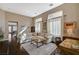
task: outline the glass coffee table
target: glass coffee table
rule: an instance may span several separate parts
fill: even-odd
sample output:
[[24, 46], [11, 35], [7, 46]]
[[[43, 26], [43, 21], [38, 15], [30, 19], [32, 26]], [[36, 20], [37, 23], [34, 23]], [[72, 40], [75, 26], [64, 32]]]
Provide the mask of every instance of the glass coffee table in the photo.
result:
[[40, 43], [41, 45], [40, 46], [44, 44], [45, 44], [45, 42], [47, 39], [41, 36], [32, 36], [32, 38], [31, 43], [37, 46], [38, 49], [39, 45]]

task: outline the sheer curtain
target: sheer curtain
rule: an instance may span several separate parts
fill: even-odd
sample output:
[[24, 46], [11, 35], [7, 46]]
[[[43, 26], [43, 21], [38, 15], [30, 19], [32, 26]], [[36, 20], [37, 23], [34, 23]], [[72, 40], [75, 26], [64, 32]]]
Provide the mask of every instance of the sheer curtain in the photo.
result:
[[41, 32], [42, 26], [41, 27], [42, 22], [42, 18], [39, 18], [35, 20], [35, 32], [37, 33]]
[[60, 36], [61, 34], [61, 18], [60, 17], [58, 18], [52, 19], [52, 21], [50, 21], [50, 33], [56, 36]]
[[61, 34], [62, 27], [61, 23], [62, 25], [62, 21], [63, 11], [62, 10], [57, 12], [56, 12], [48, 15], [47, 25], [48, 31], [48, 33], [53, 35], [56, 36], [61, 36], [62, 32]]
[[38, 23], [35, 23], [35, 32], [38, 32], [39, 34], [40, 30], [40, 22], [36, 22]]

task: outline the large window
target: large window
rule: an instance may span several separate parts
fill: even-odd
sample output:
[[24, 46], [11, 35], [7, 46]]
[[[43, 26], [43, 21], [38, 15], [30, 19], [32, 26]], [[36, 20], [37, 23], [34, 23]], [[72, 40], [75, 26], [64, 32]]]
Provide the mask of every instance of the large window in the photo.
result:
[[42, 18], [39, 18], [35, 20], [35, 32], [37, 33], [41, 32], [41, 28], [43, 28], [41, 26], [42, 22]]
[[60, 11], [49, 15], [48, 16], [48, 25], [47, 29], [48, 27], [48, 31], [51, 35], [52, 34], [56, 36], [61, 36], [61, 32], [62, 28], [61, 30], [62, 26], [61, 24], [62, 24], [61, 20], [62, 22], [62, 11]]
[[61, 34], [61, 18], [59, 17], [60, 18], [51, 19], [50, 23], [49, 21], [50, 26], [49, 24], [50, 28], [50, 34], [57, 35], [55, 36], [60, 36]]

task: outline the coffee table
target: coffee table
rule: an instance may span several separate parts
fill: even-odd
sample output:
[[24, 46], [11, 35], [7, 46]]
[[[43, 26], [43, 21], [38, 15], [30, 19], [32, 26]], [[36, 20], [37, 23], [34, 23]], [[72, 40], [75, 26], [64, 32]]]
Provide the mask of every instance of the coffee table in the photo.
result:
[[37, 49], [39, 47], [39, 43], [41, 43], [41, 45], [40, 46], [44, 44], [47, 39], [41, 36], [32, 36], [32, 38], [31, 43], [37, 46]]

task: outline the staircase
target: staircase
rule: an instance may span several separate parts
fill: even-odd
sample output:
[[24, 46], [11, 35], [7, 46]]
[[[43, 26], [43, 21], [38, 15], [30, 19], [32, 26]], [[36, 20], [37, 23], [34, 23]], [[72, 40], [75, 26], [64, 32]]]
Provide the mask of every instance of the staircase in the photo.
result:
[[20, 43], [23, 43], [30, 40], [28, 29], [29, 29], [29, 25], [28, 27], [26, 26], [22, 26], [20, 32], [18, 34], [19, 40], [20, 38]]

